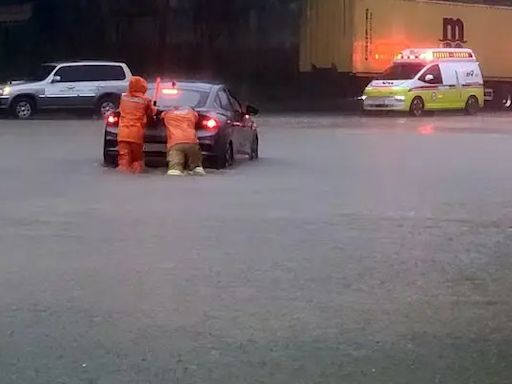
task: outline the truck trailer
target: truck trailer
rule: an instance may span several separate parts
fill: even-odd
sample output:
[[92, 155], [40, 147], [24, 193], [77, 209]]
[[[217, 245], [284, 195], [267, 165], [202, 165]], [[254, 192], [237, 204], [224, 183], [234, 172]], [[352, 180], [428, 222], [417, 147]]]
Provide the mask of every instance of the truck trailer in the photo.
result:
[[376, 76], [390, 66], [398, 53], [406, 49], [439, 47], [440, 48], [469, 48], [473, 50], [480, 63], [484, 79], [486, 105], [502, 108], [512, 109], [512, 48], [508, 42], [508, 30], [512, 21], [512, 7], [438, 1], [416, 0], [305, 0], [302, 24], [300, 54], [300, 72], [313, 72], [327, 70], [335, 71], [346, 78], [344, 89], [339, 91], [345, 96], [355, 97], [360, 96], [365, 86]]

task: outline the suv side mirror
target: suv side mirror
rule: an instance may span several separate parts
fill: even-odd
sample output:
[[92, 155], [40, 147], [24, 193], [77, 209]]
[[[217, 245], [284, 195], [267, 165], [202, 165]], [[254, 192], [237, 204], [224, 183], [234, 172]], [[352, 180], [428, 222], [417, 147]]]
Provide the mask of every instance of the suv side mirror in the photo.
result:
[[434, 80], [434, 76], [431, 74], [427, 74], [425, 77], [425, 82], [427, 82], [428, 83], [433, 81]]
[[247, 105], [246, 110], [246, 114], [254, 116], [258, 114], [259, 113], [259, 109], [251, 105]]
[[51, 83], [57, 83], [61, 81], [61, 77], [59, 76], [53, 76], [51, 80]]

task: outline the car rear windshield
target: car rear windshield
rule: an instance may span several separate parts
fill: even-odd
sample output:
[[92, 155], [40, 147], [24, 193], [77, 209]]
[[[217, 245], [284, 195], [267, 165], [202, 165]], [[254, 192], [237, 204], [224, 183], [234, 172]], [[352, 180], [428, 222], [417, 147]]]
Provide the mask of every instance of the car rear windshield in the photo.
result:
[[171, 91], [164, 88], [162, 91], [157, 103], [159, 108], [162, 109], [177, 107], [184, 107], [201, 108], [205, 106], [208, 99], [209, 93], [207, 92], [194, 90], [184, 89], [175, 89]]
[[385, 71], [382, 75], [377, 78], [377, 80], [409, 80], [414, 78], [425, 66], [424, 64], [420, 63], [395, 63]]

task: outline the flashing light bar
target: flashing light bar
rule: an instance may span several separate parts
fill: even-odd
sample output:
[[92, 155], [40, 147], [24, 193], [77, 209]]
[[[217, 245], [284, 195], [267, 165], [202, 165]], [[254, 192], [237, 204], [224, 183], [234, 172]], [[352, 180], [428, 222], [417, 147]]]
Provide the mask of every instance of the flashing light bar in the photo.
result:
[[445, 51], [441, 52], [437, 52], [433, 51], [433, 57], [437, 59], [453, 58], [457, 58], [468, 59], [473, 58], [473, 54], [470, 52], [465, 51], [461, 52], [448, 51], [448, 52]]
[[401, 53], [396, 56], [396, 59], [401, 60], [411, 60], [426, 59], [425, 54], [419, 55], [405, 55]]
[[466, 51], [429, 51], [419, 54], [407, 54], [401, 53], [396, 56], [396, 59], [401, 60], [425, 60], [430, 61], [436, 59], [473, 59], [474, 55], [470, 52]]

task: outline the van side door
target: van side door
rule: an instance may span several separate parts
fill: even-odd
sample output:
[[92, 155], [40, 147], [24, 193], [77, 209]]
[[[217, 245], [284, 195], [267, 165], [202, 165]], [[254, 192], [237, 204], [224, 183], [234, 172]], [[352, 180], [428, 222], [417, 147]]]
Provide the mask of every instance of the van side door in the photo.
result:
[[425, 104], [425, 108], [428, 110], [437, 110], [446, 108], [445, 94], [444, 90], [443, 79], [439, 64], [433, 64], [425, 70], [419, 78], [419, 80], [426, 85], [421, 87], [421, 96], [423, 97]]
[[461, 92], [461, 103], [463, 108], [467, 101], [470, 96], [476, 96], [481, 104], [484, 102], [485, 95], [484, 94], [484, 86], [483, 79], [479, 64], [476, 62], [469, 63], [465, 63], [459, 66], [458, 71], [458, 77], [460, 82]]
[[443, 85], [441, 89], [443, 93], [444, 102], [444, 109], [459, 109], [464, 108], [465, 103], [462, 99], [462, 85], [460, 81], [459, 71], [460, 69], [460, 63], [452, 62], [441, 63], [440, 68], [443, 79]]

